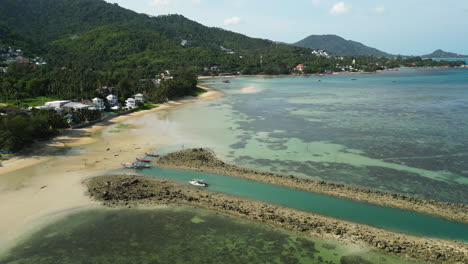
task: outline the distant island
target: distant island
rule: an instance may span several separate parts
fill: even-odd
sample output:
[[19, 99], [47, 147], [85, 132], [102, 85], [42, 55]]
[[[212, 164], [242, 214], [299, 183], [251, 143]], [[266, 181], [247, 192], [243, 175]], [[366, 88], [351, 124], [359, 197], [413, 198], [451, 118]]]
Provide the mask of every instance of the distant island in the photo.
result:
[[468, 55], [463, 55], [451, 52], [444, 51], [440, 49], [437, 50], [430, 54], [424, 55], [421, 57], [428, 58], [468, 58]]

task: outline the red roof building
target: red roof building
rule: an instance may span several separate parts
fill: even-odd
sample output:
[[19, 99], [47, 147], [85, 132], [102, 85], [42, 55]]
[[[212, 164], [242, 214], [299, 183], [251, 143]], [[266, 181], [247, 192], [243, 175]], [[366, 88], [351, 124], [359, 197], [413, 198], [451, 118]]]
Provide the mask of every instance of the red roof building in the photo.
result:
[[304, 65], [302, 64], [298, 64], [294, 69], [294, 70], [299, 71], [301, 71], [302, 72], [304, 68]]

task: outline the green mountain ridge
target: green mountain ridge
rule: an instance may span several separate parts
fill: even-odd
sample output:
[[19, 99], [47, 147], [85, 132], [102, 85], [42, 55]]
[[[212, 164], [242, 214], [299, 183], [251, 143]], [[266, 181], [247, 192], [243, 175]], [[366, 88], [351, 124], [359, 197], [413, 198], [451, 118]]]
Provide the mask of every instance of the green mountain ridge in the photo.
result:
[[[128, 38], [140, 43], [138, 51], [143, 49], [141, 39], [146, 39], [144, 45], [152, 46], [154, 41], [149, 40], [143, 35], [135, 35], [131, 31], [156, 34], [178, 45], [184, 40], [186, 48], [200, 48], [217, 52], [254, 50], [268, 48], [277, 45], [273, 41], [253, 38], [218, 28], [210, 28], [188, 19], [180, 15], [171, 15], [152, 17], [145, 14], [141, 14], [122, 8], [115, 4], [110, 4], [102, 0], [2, 0], [0, 7], [0, 14], [3, 23], [13, 32], [24, 38], [26, 35], [32, 46], [39, 47], [53, 52], [61, 44], [71, 45], [64, 40], [74, 36], [88, 38], [93, 35], [98, 38], [103, 37], [102, 34], [96, 34], [96, 30], [107, 28], [126, 28], [123, 32], [129, 33]], [[21, 10], [22, 16], [17, 15], [16, 10]], [[4, 41], [11, 43], [15, 41]], [[75, 43], [82, 43], [80, 40]]]
[[165, 70], [188, 69], [199, 74], [206, 72], [213, 66], [220, 66], [219, 72], [241, 72], [245, 74], [259, 73], [272, 74], [290, 74], [298, 64], [304, 64], [304, 73], [320, 73], [344, 70], [345, 65], [349, 69], [354, 59], [357, 67], [352, 70], [374, 71], [385, 67], [393, 67], [410, 62], [395, 62], [382, 58], [371, 58], [367, 55], [386, 57], [388, 54], [365, 46], [359, 43], [345, 40], [337, 36], [321, 36], [324, 46], [313, 46], [340, 55], [351, 50], [351, 54], [365, 54], [342, 59], [321, 57], [313, 54], [311, 48], [295, 46], [258, 38], [253, 38], [237, 33], [214, 27], [208, 27], [179, 15], [166, 15], [155, 17], [135, 12], [101, 0], [1, 0], [0, 11], [0, 45], [10, 45], [45, 58], [48, 64], [60, 68], [65, 67], [79, 69], [98, 69], [111, 72], [117, 69], [122, 75], [142, 68], [137, 78], [144, 79], [154, 75], [149, 73]]
[[324, 50], [330, 52], [335, 55], [343, 56], [362, 55], [381, 57], [388, 57], [392, 55], [374, 48], [368, 47], [361, 43], [354, 41], [345, 39], [336, 35], [311, 35], [302, 40], [291, 45], [307, 48]]

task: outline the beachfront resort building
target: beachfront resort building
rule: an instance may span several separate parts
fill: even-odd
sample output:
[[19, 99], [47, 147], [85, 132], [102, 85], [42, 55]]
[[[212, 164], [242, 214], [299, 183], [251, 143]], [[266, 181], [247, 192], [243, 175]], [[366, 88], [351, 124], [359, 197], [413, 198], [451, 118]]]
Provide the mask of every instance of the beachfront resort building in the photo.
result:
[[94, 110], [96, 109], [95, 106], [92, 106], [90, 105], [77, 102], [70, 102], [62, 106], [62, 109], [67, 110]]
[[128, 109], [132, 109], [136, 108], [136, 100], [133, 98], [129, 98], [124, 102], [126, 103], [125, 108]]
[[96, 110], [100, 111], [104, 111], [105, 109], [105, 107], [104, 100], [100, 98], [96, 97], [97, 98], [92, 99], [92, 101], [95, 106], [94, 106]]
[[115, 95], [111, 94], [106, 97], [106, 98], [110, 106], [114, 106], [118, 105], [118, 97]]
[[139, 93], [135, 95], [135, 101], [140, 102], [144, 102], [144, 95], [140, 93]]
[[64, 105], [69, 103], [72, 101], [68, 100], [59, 100], [57, 101], [52, 101], [46, 102], [44, 106], [56, 109], [57, 110], [61, 109]]

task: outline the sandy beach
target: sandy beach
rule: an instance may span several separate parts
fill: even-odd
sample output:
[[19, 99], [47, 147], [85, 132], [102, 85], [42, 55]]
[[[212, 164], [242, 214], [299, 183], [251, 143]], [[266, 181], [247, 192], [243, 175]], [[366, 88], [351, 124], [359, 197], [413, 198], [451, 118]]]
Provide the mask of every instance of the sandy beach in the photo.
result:
[[[151, 121], [158, 112], [200, 100], [208, 100], [222, 97], [222, 93], [208, 88], [200, 87], [208, 91], [199, 97], [189, 97], [163, 104], [157, 108], [121, 116], [115, 118], [88, 128], [66, 131], [61, 135], [48, 142], [42, 142], [33, 148], [38, 149], [26, 157], [15, 157], [2, 163], [0, 170], [0, 211], [3, 215], [0, 219], [0, 249], [4, 250], [23, 234], [33, 230], [50, 220], [52, 216], [70, 209], [98, 206], [95, 202], [91, 201], [86, 194], [86, 188], [82, 183], [85, 179], [102, 174], [108, 171], [121, 168], [120, 164], [134, 161], [136, 157], [143, 156], [145, 152], [153, 151], [172, 138], [166, 130], [156, 134], [151, 129]], [[122, 123], [129, 125], [123, 128], [115, 128]]]

